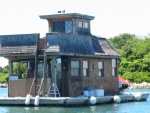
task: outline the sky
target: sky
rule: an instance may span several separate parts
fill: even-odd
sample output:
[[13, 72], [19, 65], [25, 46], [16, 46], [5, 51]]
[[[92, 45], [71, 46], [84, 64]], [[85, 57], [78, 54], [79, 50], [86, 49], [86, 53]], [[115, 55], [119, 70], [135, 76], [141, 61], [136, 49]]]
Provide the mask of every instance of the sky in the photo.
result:
[[[48, 24], [46, 20], [39, 19], [39, 15], [42, 15], [57, 14], [57, 11], [61, 10], [65, 10], [65, 13], [78, 13], [85, 14], [93, 16], [95, 16], [95, 19], [91, 21], [91, 34], [107, 38], [113, 37], [123, 33], [127, 33], [134, 34], [138, 36], [147, 36], [150, 32], [150, 0], [0, 0], [0, 35], [18, 34], [39, 33], [40, 33], [40, 37], [44, 37], [45, 35], [48, 31]], [[0, 66], [3, 67], [7, 65], [9, 61], [3, 58], [0, 58]]]

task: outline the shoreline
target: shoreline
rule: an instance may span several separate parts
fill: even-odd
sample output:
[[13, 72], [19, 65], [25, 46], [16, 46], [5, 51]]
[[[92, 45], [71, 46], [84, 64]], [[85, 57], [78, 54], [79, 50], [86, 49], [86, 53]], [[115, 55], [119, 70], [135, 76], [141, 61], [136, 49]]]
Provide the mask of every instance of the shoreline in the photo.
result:
[[136, 88], [150, 88], [150, 83], [144, 82], [140, 83], [133, 83], [129, 86], [131, 87]]
[[0, 88], [7, 88], [8, 85], [5, 83], [1, 84], [3, 83], [0, 83]]

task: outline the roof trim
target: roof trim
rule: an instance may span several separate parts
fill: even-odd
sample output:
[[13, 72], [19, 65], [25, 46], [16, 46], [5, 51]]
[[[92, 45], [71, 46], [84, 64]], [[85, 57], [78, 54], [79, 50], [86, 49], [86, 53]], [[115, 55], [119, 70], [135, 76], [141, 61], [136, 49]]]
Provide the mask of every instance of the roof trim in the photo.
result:
[[86, 15], [85, 14], [75, 13], [62, 13], [60, 14], [45, 15], [40, 15], [39, 17], [42, 19], [48, 19], [61, 18], [80, 18], [85, 19], [92, 20], [96, 17], [92, 16]]
[[63, 55], [68, 56], [74, 56], [83, 57], [87, 57], [100, 58], [115, 58], [120, 59], [122, 57], [120, 56], [114, 56], [110, 55], [112, 56], [108, 55], [110, 56], [106, 55], [85, 55], [79, 54], [67, 53], [69, 54], [65, 53], [59, 53], [61, 52], [57, 53], [47, 53], [46, 51], [46, 55], [50, 55], [53, 56], [51, 55], [55, 56], [59, 56]]
[[20, 54], [22, 53], [12, 54], [0, 54], [0, 57], [4, 57], [15, 56], [35, 56], [36, 55], [36, 51], [35, 53], [29, 53], [31, 54], [27, 53], [26, 55], [26, 53]]

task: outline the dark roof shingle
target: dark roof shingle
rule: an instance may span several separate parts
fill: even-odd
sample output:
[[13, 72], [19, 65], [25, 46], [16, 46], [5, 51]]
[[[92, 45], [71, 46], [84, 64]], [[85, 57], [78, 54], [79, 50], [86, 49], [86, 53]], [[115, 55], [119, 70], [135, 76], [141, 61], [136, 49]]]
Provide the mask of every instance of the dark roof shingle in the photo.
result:
[[32, 54], [36, 52], [37, 48], [37, 43], [39, 36], [39, 34], [21, 34], [17, 35], [1, 35], [0, 38], [0, 55], [6, 55], [17, 54], [21, 53], [19, 54]]
[[60, 33], [47, 33], [46, 37], [47, 47], [45, 51], [47, 52], [45, 53], [57, 53], [61, 55], [62, 54], [66, 54], [70, 55], [71, 54], [87, 55], [100, 56], [112, 56], [121, 57], [121, 55], [114, 50], [114, 49], [105, 38], [103, 38], [92, 36], [76, 35]]

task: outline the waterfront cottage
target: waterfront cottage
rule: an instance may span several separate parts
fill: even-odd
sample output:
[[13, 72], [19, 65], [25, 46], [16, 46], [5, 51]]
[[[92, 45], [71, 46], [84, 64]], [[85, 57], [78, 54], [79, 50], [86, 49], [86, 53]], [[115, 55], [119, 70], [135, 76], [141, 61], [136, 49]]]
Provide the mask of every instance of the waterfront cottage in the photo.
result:
[[[58, 13], [60, 14], [44, 15], [39, 17], [48, 21], [49, 32], [44, 38], [40, 38], [40, 34], [27, 34], [5, 35], [0, 35], [0, 56], [9, 59], [9, 96], [12, 97], [18, 96], [25, 97], [28, 93], [34, 96], [38, 95], [43, 96], [50, 96], [73, 97], [83, 95], [84, 91], [89, 91], [98, 89], [102, 89], [104, 91], [104, 95], [114, 95], [119, 93], [118, 86], [118, 60], [121, 57], [119, 53], [117, 53], [107, 40], [106, 38], [95, 36], [91, 34], [91, 30], [90, 21], [94, 19], [94, 16], [85, 15], [77, 13]], [[25, 64], [27, 70], [23, 73], [14, 73], [13, 69], [16, 63]]]

